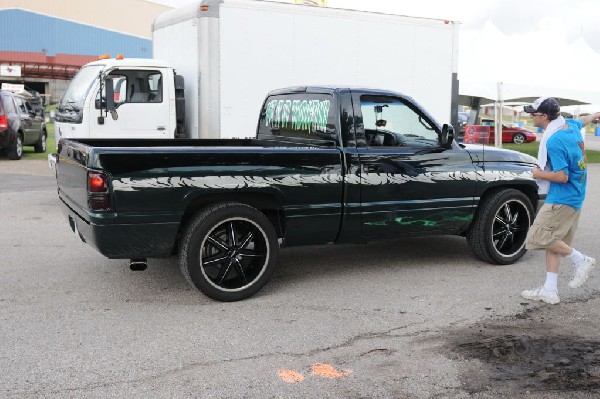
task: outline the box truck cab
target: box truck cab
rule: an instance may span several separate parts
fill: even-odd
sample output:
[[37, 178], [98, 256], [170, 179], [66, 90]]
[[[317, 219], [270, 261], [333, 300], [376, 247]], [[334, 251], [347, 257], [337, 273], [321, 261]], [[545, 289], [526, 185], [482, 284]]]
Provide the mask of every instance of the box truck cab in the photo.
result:
[[[75, 77], [60, 100], [55, 116], [55, 132], [57, 140], [61, 138], [175, 138], [178, 134], [175, 86], [176, 77], [173, 68], [163, 61], [148, 59], [129, 59], [118, 57], [113, 59], [103, 59], [85, 65]], [[113, 107], [108, 111], [105, 103], [107, 83], [112, 86]]]

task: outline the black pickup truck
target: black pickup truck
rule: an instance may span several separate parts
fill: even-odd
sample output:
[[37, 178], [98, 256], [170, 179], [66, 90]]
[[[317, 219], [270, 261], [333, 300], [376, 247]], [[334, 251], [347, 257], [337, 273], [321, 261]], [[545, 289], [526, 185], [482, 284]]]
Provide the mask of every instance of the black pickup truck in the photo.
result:
[[452, 126], [439, 124], [410, 97], [388, 91], [331, 87], [296, 87], [269, 92], [261, 110], [255, 139], [145, 140], [60, 140], [56, 168], [58, 193], [72, 230], [108, 258], [132, 259], [134, 264], [145, 266], [146, 259], [179, 254], [181, 272], [192, 285], [210, 297], [224, 302], [244, 299], [259, 291], [273, 274], [281, 244], [289, 246], [336, 243], [356, 243], [395, 237], [447, 235], [464, 235], [477, 258], [495, 264], [510, 264], [525, 254], [524, 241], [538, 204], [537, 186], [530, 172], [536, 159], [518, 152], [454, 143]]

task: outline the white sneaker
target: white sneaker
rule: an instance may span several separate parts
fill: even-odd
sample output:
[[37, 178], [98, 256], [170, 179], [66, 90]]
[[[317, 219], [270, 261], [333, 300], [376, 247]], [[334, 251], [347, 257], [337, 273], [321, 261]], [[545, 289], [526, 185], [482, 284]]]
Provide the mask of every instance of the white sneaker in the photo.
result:
[[595, 264], [595, 259], [588, 256], [584, 256], [584, 261], [579, 264], [574, 266], [575, 269], [573, 277], [569, 283], [569, 287], [574, 288], [581, 287], [579, 286], [583, 285], [589, 276], [590, 271], [592, 270]]
[[523, 298], [531, 300], [542, 301], [551, 304], [556, 304], [560, 302], [560, 299], [557, 291], [550, 291], [546, 290], [543, 286], [539, 287], [540, 288], [529, 290], [525, 290], [520, 294]]

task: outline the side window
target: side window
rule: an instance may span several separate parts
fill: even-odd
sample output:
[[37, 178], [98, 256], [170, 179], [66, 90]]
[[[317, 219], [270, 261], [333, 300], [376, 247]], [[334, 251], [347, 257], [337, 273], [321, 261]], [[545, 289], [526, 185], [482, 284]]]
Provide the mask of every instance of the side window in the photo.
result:
[[162, 102], [162, 75], [157, 71], [131, 71], [136, 74], [129, 74], [128, 85], [128, 101], [126, 102], [135, 103]]
[[20, 114], [28, 114], [25, 103], [20, 97], [14, 97], [15, 102], [17, 109]]
[[114, 101], [117, 106], [125, 102], [127, 98], [127, 77], [123, 75], [112, 75], [108, 75], [113, 79], [113, 83]]
[[328, 94], [297, 93], [299, 94], [291, 94], [271, 96], [266, 101], [259, 118], [258, 134], [259, 138], [272, 138], [276, 136], [294, 139], [303, 139], [307, 141], [321, 141], [325, 140], [329, 142], [336, 140], [335, 112], [333, 104], [333, 97]]
[[399, 98], [382, 96], [363, 95], [361, 99], [361, 110], [365, 132], [366, 143], [370, 147], [394, 147], [398, 146], [415, 147], [432, 147], [438, 145], [438, 133], [434, 125], [430, 120], [411, 104]]
[[162, 102], [162, 95], [163, 91], [162, 84], [162, 74], [158, 73], [153, 73], [155, 74], [148, 75], [149, 88], [150, 88], [149, 102], [153, 102], [160, 103]]
[[[113, 81], [114, 96], [115, 104], [120, 106], [126, 103], [162, 103], [163, 99], [163, 83], [162, 75], [159, 71], [145, 70], [115, 70], [108, 75]], [[100, 93], [98, 93], [96, 99], [96, 108], [99, 108]]]
[[24, 101], [25, 109], [26, 107], [26, 112], [29, 114], [33, 113], [33, 109], [30, 104], [26, 101]]
[[[117, 107], [126, 102], [127, 98], [127, 77], [117, 72], [114, 71], [107, 76], [112, 80], [113, 84], [114, 100], [115, 104]], [[100, 92], [98, 92], [96, 96], [96, 109], [100, 109]], [[105, 90], [103, 87], [102, 93], [102, 97], [105, 97]]]
[[12, 114], [16, 113], [16, 110], [12, 97], [8, 95], [4, 95], [6, 96], [2, 96], [2, 100], [4, 108], [6, 114]]

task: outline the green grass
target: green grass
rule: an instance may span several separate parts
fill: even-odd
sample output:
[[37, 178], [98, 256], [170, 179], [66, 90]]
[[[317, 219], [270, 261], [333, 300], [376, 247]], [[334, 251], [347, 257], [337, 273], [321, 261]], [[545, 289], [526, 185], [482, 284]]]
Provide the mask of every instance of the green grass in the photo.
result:
[[[531, 155], [537, 157], [539, 142], [534, 142], [519, 144], [503, 144], [502, 147], [508, 149], [513, 150]], [[600, 163], [600, 151], [586, 150], [587, 160], [588, 163]]]

